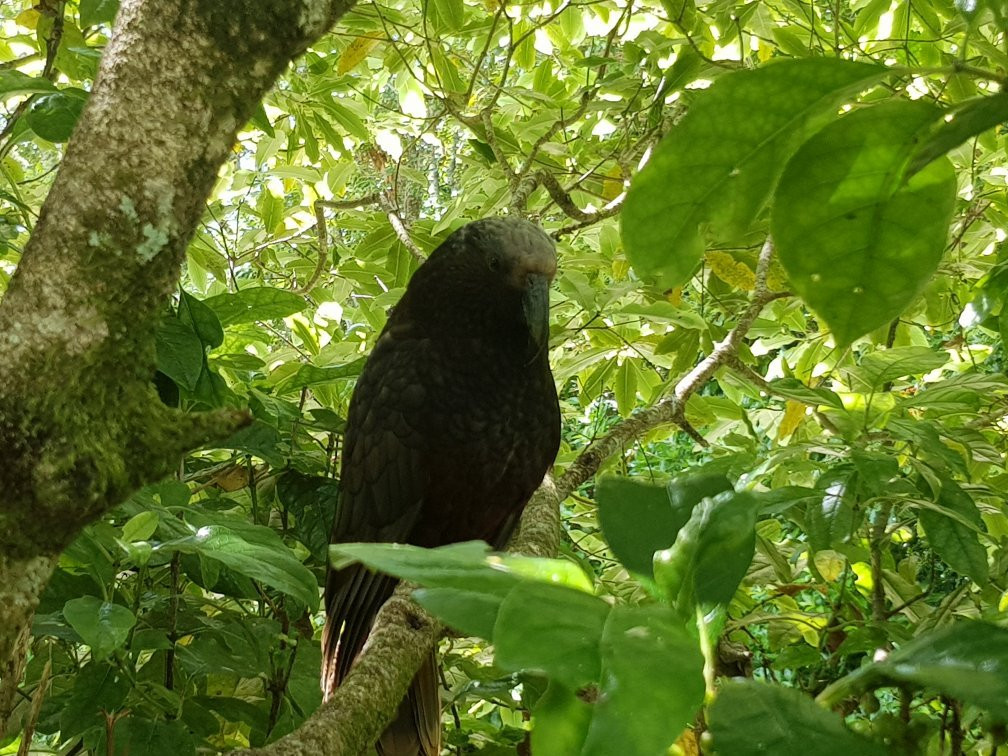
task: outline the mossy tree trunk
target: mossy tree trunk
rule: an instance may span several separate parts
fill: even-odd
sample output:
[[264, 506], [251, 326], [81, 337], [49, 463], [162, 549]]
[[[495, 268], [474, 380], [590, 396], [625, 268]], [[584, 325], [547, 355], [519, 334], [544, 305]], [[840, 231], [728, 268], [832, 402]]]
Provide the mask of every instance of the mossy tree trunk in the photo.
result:
[[105, 51], [94, 88], [10, 286], [0, 305], [0, 648], [0, 725], [4, 717], [4, 703], [18, 683], [27, 632], [39, 597], [60, 553], [85, 526], [141, 486], [170, 474], [186, 451], [231, 433], [249, 420], [244, 412], [185, 415], [161, 405], [152, 387], [155, 327], [179, 278], [181, 263], [217, 173], [241, 127], [284, 68], [354, 3], [344, 0], [123, 0], [112, 39]]

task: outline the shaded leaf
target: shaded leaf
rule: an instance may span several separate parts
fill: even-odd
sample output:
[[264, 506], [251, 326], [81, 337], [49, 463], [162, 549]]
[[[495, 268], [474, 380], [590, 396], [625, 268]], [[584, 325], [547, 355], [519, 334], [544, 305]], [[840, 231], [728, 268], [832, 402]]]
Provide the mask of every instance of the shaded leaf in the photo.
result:
[[40, 137], [54, 143], [66, 142], [70, 137], [87, 100], [88, 93], [83, 90], [69, 88], [53, 93], [39, 96], [32, 103], [26, 118], [28, 124], [32, 131]]
[[955, 172], [948, 160], [935, 161], [906, 181], [906, 164], [922, 132], [938, 119], [942, 111], [923, 101], [894, 101], [855, 111], [827, 127], [807, 141], [790, 160], [782, 176], [772, 210], [771, 230], [781, 262], [795, 291], [825, 320], [841, 346], [897, 317], [931, 278], [943, 253], [956, 192]]
[[883, 746], [847, 730], [840, 717], [819, 706], [801, 692], [781, 686], [751, 682], [729, 682], [723, 686], [709, 712], [709, 723], [715, 749], [720, 756], [756, 756], [760, 754], [813, 754], [817, 756], [884, 756], [889, 752]]
[[[694, 719], [704, 697], [703, 658], [698, 643], [664, 606], [641, 607], [617, 606], [609, 613], [601, 642], [602, 675], [598, 700], [595, 706], [583, 753], [599, 756], [620, 753], [663, 756], [679, 735]], [[662, 695], [655, 695], [655, 680], [676, 681], [663, 689]]]
[[684, 615], [691, 615], [694, 607], [726, 603], [730, 601], [750, 564], [755, 551], [755, 520], [759, 505], [757, 499], [747, 492], [727, 492], [702, 500], [680, 531], [672, 547], [655, 554], [654, 570], [656, 580], [670, 602]]
[[234, 527], [217, 524], [202, 525], [191, 535], [160, 544], [156, 550], [194, 554], [217, 561], [239, 574], [261, 582], [293, 597], [313, 610], [318, 605], [319, 591], [315, 577], [289, 549], [271, 529], [261, 526], [245, 524], [238, 531], [236, 522]]
[[572, 690], [599, 680], [601, 665], [599, 643], [610, 607], [599, 598], [561, 586], [535, 582], [524, 582], [515, 586], [504, 599], [499, 610], [493, 634], [496, 664], [508, 671], [541, 671]]
[[699, 264], [704, 246], [699, 229], [701, 223], [711, 226], [720, 240], [732, 241], [746, 232], [766, 202], [790, 154], [809, 136], [834, 117], [835, 108], [848, 96], [880, 79], [887, 72], [878, 66], [821, 58], [783, 61], [754, 70], [734, 72], [720, 77], [707, 91], [699, 95], [685, 117], [663, 139], [649, 161], [632, 182], [621, 216], [623, 237], [631, 263], [641, 272], [659, 275], [664, 286], [669, 287], [684, 283]]
[[104, 659], [117, 649], [124, 645], [130, 630], [136, 622], [136, 617], [127, 607], [105, 601], [93, 596], [85, 596], [67, 601], [63, 609], [64, 618], [79, 635], [85, 644], [91, 647], [92, 657], [97, 660]]
[[250, 287], [236, 292], [217, 295], [204, 300], [204, 303], [216, 313], [222, 325], [229, 325], [282, 318], [305, 309], [307, 304], [303, 296], [284, 290], [268, 287]]
[[194, 392], [203, 369], [205, 356], [203, 344], [191, 326], [175, 318], [167, 318], [160, 323], [155, 335], [156, 359], [157, 368], [171, 379], [180, 387]]

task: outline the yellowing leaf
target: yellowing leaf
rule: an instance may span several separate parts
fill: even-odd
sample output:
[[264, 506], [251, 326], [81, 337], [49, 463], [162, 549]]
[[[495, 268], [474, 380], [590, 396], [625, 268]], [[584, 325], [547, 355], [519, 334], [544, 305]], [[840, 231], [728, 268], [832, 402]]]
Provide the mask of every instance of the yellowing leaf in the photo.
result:
[[629, 262], [624, 259], [614, 259], [611, 268], [614, 280], [624, 280], [627, 276], [629, 272]]
[[826, 582], [833, 582], [837, 580], [844, 571], [846, 563], [845, 557], [841, 554], [835, 551], [826, 549], [818, 552], [814, 555], [813, 561], [816, 567]]
[[344, 50], [340, 57], [337, 67], [337, 74], [345, 74], [354, 68], [362, 62], [379, 41], [377, 38], [367, 37], [356, 37]]
[[783, 417], [778, 428], [777, 435], [777, 440], [782, 441], [791, 435], [798, 427], [805, 417], [806, 412], [806, 408], [803, 403], [793, 400], [787, 400]]
[[36, 29], [40, 14], [37, 10], [31, 9], [27, 9], [18, 14], [15, 18], [15, 21], [17, 25], [23, 28], [32, 30]]
[[686, 729], [677, 740], [675, 745], [682, 756], [700, 756], [701, 752], [698, 736], [692, 729]]
[[682, 302], [682, 286], [677, 286], [665, 292], [665, 300], [674, 305], [680, 305]]
[[608, 202], [612, 201], [624, 191], [624, 181], [621, 168], [618, 164], [614, 164], [609, 170], [605, 172], [602, 184], [602, 197]]
[[751, 291], [755, 285], [755, 274], [748, 266], [737, 260], [729, 253], [717, 251], [711, 251], [706, 254], [707, 262], [713, 272], [722, 280], [738, 289], [745, 291]]

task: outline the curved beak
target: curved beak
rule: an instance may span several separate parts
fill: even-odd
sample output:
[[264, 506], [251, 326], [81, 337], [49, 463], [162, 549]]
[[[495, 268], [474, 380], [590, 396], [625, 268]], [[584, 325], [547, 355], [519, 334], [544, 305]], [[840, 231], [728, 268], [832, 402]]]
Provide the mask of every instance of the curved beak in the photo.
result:
[[522, 296], [522, 305], [525, 318], [530, 333], [538, 348], [541, 349], [546, 347], [549, 335], [549, 292], [550, 280], [547, 276], [536, 273], [530, 273], [527, 277], [527, 284]]

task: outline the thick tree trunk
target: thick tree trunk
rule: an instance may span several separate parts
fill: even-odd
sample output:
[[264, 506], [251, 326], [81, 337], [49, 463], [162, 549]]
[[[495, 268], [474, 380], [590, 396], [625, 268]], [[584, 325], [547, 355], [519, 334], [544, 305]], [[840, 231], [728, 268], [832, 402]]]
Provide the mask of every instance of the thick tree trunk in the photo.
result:
[[282, 70], [353, 3], [348, 0], [123, 0], [113, 37], [104, 54], [94, 88], [0, 309], [0, 564], [0, 668], [7, 690], [21, 667], [16, 653], [58, 554], [82, 528], [139, 487], [168, 475], [184, 452], [234, 431], [248, 420], [243, 412], [183, 415], [161, 406], [152, 388], [154, 329], [179, 276], [181, 262], [217, 173], [241, 127]]

